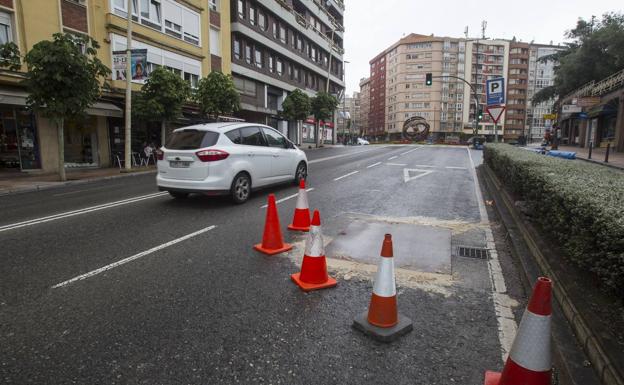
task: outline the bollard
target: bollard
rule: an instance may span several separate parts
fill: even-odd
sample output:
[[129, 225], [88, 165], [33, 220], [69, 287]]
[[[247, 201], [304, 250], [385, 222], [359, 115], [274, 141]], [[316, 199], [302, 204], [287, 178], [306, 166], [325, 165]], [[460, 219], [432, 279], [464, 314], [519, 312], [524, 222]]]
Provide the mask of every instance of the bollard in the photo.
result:
[[591, 159], [592, 155], [593, 144], [591, 141], [589, 144], [589, 148], [588, 159]]
[[604, 162], [607, 163], [608, 163], [609, 154], [610, 150], [610, 143], [608, 143], [607, 146], [605, 155], [605, 159]]

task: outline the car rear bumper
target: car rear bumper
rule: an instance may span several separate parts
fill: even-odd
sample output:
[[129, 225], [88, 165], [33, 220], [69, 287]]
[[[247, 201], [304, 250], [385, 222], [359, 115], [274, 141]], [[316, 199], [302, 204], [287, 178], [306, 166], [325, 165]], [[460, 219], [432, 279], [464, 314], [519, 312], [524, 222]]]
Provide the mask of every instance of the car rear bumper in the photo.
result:
[[171, 191], [178, 192], [197, 193], [216, 194], [214, 195], [229, 193], [231, 181], [226, 181], [226, 179], [222, 177], [210, 177], [204, 180], [193, 180], [171, 179], [164, 177], [159, 173], [156, 178], [158, 189], [161, 191]]

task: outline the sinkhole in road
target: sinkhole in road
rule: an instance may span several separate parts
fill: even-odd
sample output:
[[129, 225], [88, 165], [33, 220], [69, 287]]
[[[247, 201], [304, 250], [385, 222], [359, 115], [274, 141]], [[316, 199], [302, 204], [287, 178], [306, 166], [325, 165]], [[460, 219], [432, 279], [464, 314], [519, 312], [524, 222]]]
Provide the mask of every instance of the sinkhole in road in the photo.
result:
[[385, 234], [392, 234], [395, 267], [431, 273], [451, 274], [451, 229], [414, 224], [381, 222], [357, 219], [347, 224], [345, 228], [341, 230], [327, 247], [326, 254], [334, 258], [346, 259], [375, 265], [379, 260], [382, 242]]

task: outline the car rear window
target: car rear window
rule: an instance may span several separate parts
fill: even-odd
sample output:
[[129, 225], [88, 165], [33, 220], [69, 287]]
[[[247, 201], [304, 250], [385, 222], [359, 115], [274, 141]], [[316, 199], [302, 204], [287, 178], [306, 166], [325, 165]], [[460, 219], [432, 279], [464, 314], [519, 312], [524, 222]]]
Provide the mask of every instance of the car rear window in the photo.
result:
[[181, 131], [173, 132], [167, 142], [166, 148], [176, 150], [190, 150], [208, 147], [215, 145], [219, 137], [219, 133], [210, 131], [190, 130], [185, 130]]

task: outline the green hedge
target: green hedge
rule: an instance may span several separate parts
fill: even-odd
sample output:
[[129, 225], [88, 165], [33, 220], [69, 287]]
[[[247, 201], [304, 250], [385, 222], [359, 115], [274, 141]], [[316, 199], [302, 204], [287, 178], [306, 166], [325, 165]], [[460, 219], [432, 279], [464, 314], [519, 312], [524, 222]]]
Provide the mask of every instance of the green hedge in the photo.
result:
[[548, 240], [554, 241], [563, 251], [567, 260], [582, 268], [593, 272], [606, 291], [611, 291], [618, 295], [624, 295], [624, 173], [613, 169], [579, 160], [575, 161], [550, 157], [505, 144], [486, 144], [484, 152], [484, 161], [494, 172], [507, 188], [519, 198], [525, 201], [533, 212], [536, 220], [545, 232]]

